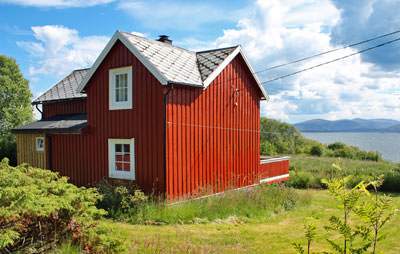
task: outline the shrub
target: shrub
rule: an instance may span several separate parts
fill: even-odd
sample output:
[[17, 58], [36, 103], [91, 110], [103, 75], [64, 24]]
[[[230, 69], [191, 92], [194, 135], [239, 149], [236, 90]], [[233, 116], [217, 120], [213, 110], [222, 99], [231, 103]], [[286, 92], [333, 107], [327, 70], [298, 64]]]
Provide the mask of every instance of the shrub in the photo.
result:
[[276, 153], [275, 146], [270, 143], [271, 142], [265, 141], [261, 143], [260, 148], [260, 154], [263, 155], [276, 155]]
[[313, 176], [309, 173], [307, 172], [295, 171], [297, 172], [291, 171], [290, 172], [290, 178], [286, 183], [287, 185], [291, 187], [305, 189], [303, 188], [308, 188], [310, 187], [309, 184], [311, 181], [311, 177]]
[[339, 142], [336, 142], [328, 145], [328, 149], [333, 150], [343, 149], [347, 146], [343, 143]]
[[99, 193], [104, 197], [98, 200], [96, 204], [98, 208], [106, 210], [108, 212], [108, 216], [115, 219], [121, 218], [132, 212], [136, 212], [135, 211], [139, 205], [147, 201], [148, 197], [144, 195], [144, 193], [138, 189], [139, 188], [135, 185], [120, 181], [116, 181], [113, 185], [106, 181], [104, 181], [98, 185], [98, 189]]
[[45, 252], [56, 244], [67, 238], [89, 253], [115, 252], [121, 247], [121, 240], [112, 237], [104, 227], [94, 220], [106, 214], [104, 210], [95, 208], [95, 202], [101, 198], [96, 189], [79, 188], [67, 182], [67, 178], [61, 177], [57, 173], [42, 169], [29, 167], [27, 164], [14, 167], [8, 165], [8, 160], [4, 159], [0, 164], [0, 253], [15, 251], [24, 252], [28, 249], [35, 252]]
[[313, 145], [310, 151], [310, 155], [318, 156], [322, 156], [323, 152], [323, 150], [322, 146], [318, 145], [314, 145], [314, 147]]

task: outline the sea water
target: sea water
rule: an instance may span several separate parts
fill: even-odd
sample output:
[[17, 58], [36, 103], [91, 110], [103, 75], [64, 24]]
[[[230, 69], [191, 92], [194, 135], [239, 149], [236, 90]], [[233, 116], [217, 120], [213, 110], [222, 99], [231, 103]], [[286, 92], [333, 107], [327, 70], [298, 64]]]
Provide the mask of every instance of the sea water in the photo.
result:
[[394, 133], [358, 132], [302, 132], [303, 136], [309, 139], [315, 140], [324, 144], [329, 144], [335, 142], [341, 142], [347, 144], [345, 145], [358, 146], [361, 150], [374, 151], [379, 151], [382, 155], [383, 158], [394, 162], [400, 162], [400, 133]]

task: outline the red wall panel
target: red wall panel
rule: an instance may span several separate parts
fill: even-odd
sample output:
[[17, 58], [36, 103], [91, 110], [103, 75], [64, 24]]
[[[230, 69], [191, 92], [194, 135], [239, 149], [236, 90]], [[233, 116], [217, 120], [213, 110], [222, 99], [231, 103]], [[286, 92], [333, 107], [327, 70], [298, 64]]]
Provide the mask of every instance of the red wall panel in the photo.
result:
[[210, 85], [207, 89], [180, 86], [174, 87], [168, 98], [167, 115], [167, 194], [170, 199], [182, 198], [189, 194], [195, 193], [199, 194], [220, 192], [233, 187], [241, 187], [259, 182], [259, 131], [260, 109], [259, 102], [262, 95], [244, 61], [239, 54], [220, 74]]
[[[62, 175], [70, 176], [73, 183], [84, 185], [95, 183], [108, 178], [108, 138], [135, 138], [135, 171], [136, 179], [134, 183], [148, 193], [154, 190], [165, 193], [163, 157], [164, 152], [163, 133], [163, 111], [164, 107], [163, 98], [164, 88], [122, 43], [118, 41], [111, 50], [90, 80], [85, 89], [88, 95], [87, 100], [88, 133], [84, 135], [52, 135], [52, 168], [60, 171]], [[133, 108], [129, 110], [109, 110], [109, 69], [132, 65], [133, 91]]]
[[[284, 174], [289, 174], [289, 159], [286, 160], [273, 162], [260, 164], [260, 175], [261, 179], [264, 179], [279, 176], [286, 175]], [[281, 181], [287, 180], [290, 178], [286, 178], [278, 180]], [[275, 182], [277, 181], [272, 181]], [[271, 183], [273, 182], [268, 182]]]
[[75, 114], [82, 113], [86, 113], [86, 98], [82, 98], [84, 99], [77, 99], [65, 101], [51, 102], [43, 103], [42, 114], [42, 119], [48, 118], [56, 115]]

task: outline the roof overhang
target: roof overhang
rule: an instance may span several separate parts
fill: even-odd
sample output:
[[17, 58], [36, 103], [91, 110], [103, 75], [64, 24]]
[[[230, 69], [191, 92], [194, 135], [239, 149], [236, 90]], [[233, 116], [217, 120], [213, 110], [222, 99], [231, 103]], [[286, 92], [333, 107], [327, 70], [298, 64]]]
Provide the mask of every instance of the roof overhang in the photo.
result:
[[45, 119], [34, 122], [29, 124], [12, 129], [11, 132], [15, 134], [24, 133], [34, 133], [57, 134], [78, 134], [82, 133], [82, 130], [87, 127], [87, 119], [86, 114], [76, 114], [72, 115], [59, 115], [55, 116]]
[[118, 30], [113, 36], [94, 63], [87, 74], [78, 87], [76, 91], [82, 93], [85, 87], [102, 62], [114, 45], [118, 40], [122, 42], [139, 61], [148, 69], [161, 84], [166, 85], [168, 84], [168, 80], [151, 64], [149, 60], [140, 53], [128, 40], [122, 33]]
[[261, 91], [263, 95], [262, 99], [267, 100], [269, 100], [269, 97], [263, 86], [259, 79], [255, 73], [248, 60], [243, 51], [241, 46], [239, 45], [215, 70], [214, 70], [203, 83], [204, 85], [204, 89], [206, 89], [215, 79], [226, 67], [238, 54], [240, 54], [244, 60], [252, 75]]

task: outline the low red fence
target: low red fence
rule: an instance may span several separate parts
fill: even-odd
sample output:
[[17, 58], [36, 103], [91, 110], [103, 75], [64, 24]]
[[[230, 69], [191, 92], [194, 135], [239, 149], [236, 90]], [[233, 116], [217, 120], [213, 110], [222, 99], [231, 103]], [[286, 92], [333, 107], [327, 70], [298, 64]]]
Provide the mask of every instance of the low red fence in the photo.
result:
[[274, 157], [263, 159], [261, 159], [260, 164], [260, 183], [264, 183], [268, 184], [276, 182], [280, 182], [284, 181], [289, 180], [289, 159], [288, 155], [283, 157]]

